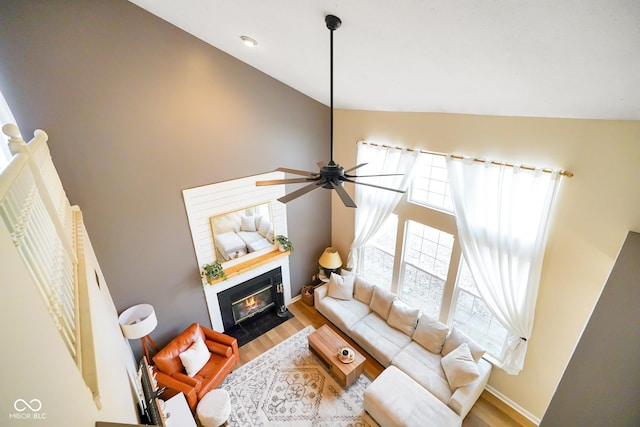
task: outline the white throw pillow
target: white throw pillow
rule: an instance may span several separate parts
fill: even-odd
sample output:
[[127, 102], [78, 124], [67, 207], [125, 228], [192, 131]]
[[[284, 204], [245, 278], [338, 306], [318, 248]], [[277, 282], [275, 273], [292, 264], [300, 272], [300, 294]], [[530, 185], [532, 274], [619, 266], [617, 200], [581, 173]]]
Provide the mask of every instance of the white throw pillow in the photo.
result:
[[483, 349], [470, 338], [463, 333], [454, 326], [451, 332], [448, 337], [447, 337], [441, 352], [442, 356], [446, 356], [447, 355], [454, 350], [464, 343], [468, 344], [469, 349], [473, 357], [476, 362], [485, 354], [485, 350]]
[[463, 343], [457, 348], [441, 359], [441, 364], [446, 377], [452, 391], [454, 391], [459, 387], [467, 385], [475, 380], [479, 377], [479, 371], [476, 363], [470, 351], [467, 343]]
[[354, 298], [363, 303], [368, 305], [370, 304], [373, 292], [375, 286], [364, 278], [360, 276], [356, 275], [355, 281]]
[[192, 377], [198, 373], [203, 368], [210, 358], [210, 352], [201, 337], [198, 337], [196, 341], [186, 350], [178, 355], [179, 356], [188, 376]]
[[253, 216], [243, 216], [241, 219], [241, 226], [240, 231], [255, 232], [256, 230], [256, 226], [255, 221]]
[[269, 220], [267, 218], [263, 218], [260, 224], [258, 231], [261, 236], [266, 237], [268, 233], [271, 228], [271, 224]]
[[[263, 218], [262, 215], [254, 215], [255, 227], [256, 231], [258, 231], [261, 225]], [[263, 219], [268, 220], [269, 219], [265, 218]]]
[[328, 296], [338, 299], [345, 300], [350, 300], [353, 298], [353, 294], [354, 282], [355, 276], [351, 275], [347, 276], [343, 276], [333, 273], [332, 273], [329, 280], [328, 285]]
[[423, 313], [420, 317], [412, 338], [416, 342], [429, 351], [434, 354], [440, 354], [449, 331], [449, 327], [435, 319]]
[[384, 319], [387, 320], [394, 300], [396, 299], [396, 295], [390, 291], [386, 289], [376, 286], [375, 285], [370, 304], [370, 308]]
[[412, 307], [397, 298], [393, 302], [387, 322], [389, 325], [401, 331], [410, 337], [413, 334], [420, 311], [418, 308]]

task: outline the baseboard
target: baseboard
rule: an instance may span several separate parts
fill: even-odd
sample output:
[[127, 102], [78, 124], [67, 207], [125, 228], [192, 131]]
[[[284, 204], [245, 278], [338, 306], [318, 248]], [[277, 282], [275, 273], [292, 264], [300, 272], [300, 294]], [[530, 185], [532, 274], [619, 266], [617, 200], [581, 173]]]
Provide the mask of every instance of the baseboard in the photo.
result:
[[489, 385], [487, 385], [483, 394], [483, 397], [506, 414], [525, 427], [536, 427], [540, 425], [541, 420], [501, 393]]
[[295, 303], [296, 302], [301, 299], [301, 294], [298, 294], [298, 295], [290, 299], [289, 304]]

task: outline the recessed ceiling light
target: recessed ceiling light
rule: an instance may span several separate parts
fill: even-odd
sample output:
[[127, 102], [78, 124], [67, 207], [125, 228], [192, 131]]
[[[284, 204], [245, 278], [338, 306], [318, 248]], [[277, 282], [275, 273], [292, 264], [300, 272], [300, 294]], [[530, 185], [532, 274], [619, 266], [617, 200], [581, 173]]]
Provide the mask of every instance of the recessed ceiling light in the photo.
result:
[[249, 47], [253, 47], [257, 45], [258, 43], [256, 40], [250, 37], [244, 35], [240, 37], [244, 44]]

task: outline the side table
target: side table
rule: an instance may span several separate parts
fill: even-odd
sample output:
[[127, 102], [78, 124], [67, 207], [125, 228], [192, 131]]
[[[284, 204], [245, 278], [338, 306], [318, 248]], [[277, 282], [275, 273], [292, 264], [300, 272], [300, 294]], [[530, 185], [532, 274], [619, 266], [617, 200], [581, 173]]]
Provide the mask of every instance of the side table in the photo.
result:
[[185, 398], [184, 394], [180, 392], [166, 401], [165, 400], [164, 409], [168, 416], [165, 421], [166, 427], [196, 427], [197, 425]]

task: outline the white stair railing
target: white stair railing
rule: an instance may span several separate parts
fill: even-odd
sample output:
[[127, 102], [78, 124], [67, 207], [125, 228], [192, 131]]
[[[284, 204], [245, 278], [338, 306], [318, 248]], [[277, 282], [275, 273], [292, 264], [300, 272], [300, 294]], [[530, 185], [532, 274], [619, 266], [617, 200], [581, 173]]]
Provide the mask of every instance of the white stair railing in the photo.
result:
[[[20, 136], [18, 128], [14, 125], [6, 125], [1, 129], [9, 138], [9, 147], [13, 156], [6, 168], [0, 174], [0, 217], [31, 274], [33, 281], [48, 309], [52, 320], [93, 395], [97, 405], [100, 406], [95, 371], [95, 356], [92, 342], [81, 343], [81, 336], [92, 337], [87, 333], [81, 333], [80, 304], [85, 302], [86, 292], [78, 286], [86, 286], [79, 278], [77, 248], [82, 246], [83, 226], [78, 207], [71, 207], [52, 160], [47, 144], [47, 133], [36, 129], [33, 139], [27, 144]], [[88, 351], [83, 356], [83, 348]]]

